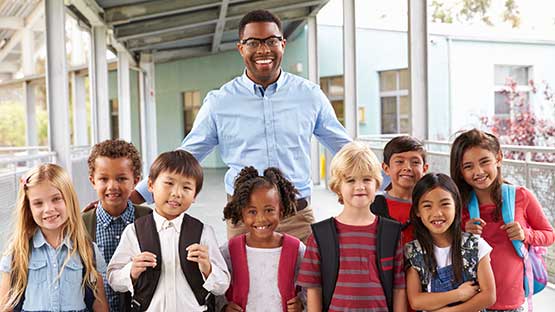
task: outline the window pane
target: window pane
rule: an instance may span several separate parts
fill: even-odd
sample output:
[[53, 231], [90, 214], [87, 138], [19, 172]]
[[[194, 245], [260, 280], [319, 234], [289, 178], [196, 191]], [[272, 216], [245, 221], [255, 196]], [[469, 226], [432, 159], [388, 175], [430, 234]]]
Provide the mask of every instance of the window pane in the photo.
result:
[[400, 118], [400, 126], [399, 133], [409, 133], [410, 131], [410, 122], [409, 118]]
[[334, 100], [336, 101], [331, 101], [331, 103], [333, 107], [335, 112], [338, 119], [341, 124], [345, 125], [344, 120], [344, 104], [343, 100]]
[[410, 88], [410, 78], [408, 69], [403, 69], [401, 70], [400, 71], [400, 84], [399, 89], [402, 90], [409, 90]]
[[493, 112], [497, 115], [499, 114], [508, 115], [510, 112], [510, 105], [507, 92], [503, 91], [497, 91], [499, 92], [495, 92], [495, 112]]
[[379, 73], [380, 77], [380, 91], [393, 91], [397, 90], [397, 71], [385, 71]]
[[396, 101], [396, 97], [381, 97], [381, 107], [382, 111], [381, 118], [381, 129], [383, 134], [397, 133], [397, 120]]
[[529, 67], [527, 66], [523, 66], [495, 65], [495, 85], [506, 85], [509, 78], [515, 81], [519, 85], [528, 85]]
[[333, 77], [330, 79], [329, 90], [329, 97], [343, 97], [344, 95], [344, 87], [343, 76], [338, 76], [340, 77]]
[[407, 96], [401, 96], [400, 99], [400, 114], [403, 115], [409, 116], [410, 114], [410, 106], [409, 97]]

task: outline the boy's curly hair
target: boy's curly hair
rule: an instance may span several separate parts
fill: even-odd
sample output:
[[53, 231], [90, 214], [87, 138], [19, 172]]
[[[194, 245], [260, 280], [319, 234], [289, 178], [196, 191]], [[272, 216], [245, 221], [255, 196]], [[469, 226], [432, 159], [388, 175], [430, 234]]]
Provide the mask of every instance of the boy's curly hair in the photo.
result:
[[93, 177], [95, 170], [95, 160], [99, 157], [107, 157], [111, 159], [122, 158], [126, 158], [130, 160], [132, 165], [132, 169], [134, 177], [141, 177], [142, 166], [140, 154], [133, 144], [120, 139], [109, 139], [102, 142], [95, 144], [92, 149], [88, 158], [88, 167], [89, 175]]
[[275, 188], [279, 191], [281, 206], [281, 217], [286, 217], [294, 214], [296, 209], [296, 197], [299, 193], [292, 183], [286, 179], [283, 173], [278, 168], [272, 167], [265, 169], [262, 176], [259, 176], [258, 172], [253, 166], [247, 166], [242, 169], [234, 181], [234, 193], [230, 200], [224, 208], [224, 219], [230, 219], [233, 224], [237, 224], [242, 218], [242, 210], [248, 205], [252, 192], [260, 188]]

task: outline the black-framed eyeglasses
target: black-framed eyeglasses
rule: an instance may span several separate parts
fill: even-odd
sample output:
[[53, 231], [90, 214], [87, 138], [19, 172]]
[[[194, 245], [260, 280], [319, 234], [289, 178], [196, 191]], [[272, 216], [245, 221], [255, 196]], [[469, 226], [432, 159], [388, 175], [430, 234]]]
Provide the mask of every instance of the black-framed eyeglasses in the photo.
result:
[[280, 36], [273, 35], [263, 39], [255, 38], [249, 38], [241, 40], [240, 39], [240, 43], [248, 48], [253, 50], [258, 49], [264, 43], [267, 47], [272, 48], [276, 47], [283, 41], [283, 37], [281, 36]]

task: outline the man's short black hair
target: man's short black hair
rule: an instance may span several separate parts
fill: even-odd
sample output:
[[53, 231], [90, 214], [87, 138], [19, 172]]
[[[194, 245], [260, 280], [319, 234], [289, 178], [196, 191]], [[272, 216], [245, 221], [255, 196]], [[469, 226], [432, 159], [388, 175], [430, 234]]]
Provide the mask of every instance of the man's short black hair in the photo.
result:
[[243, 35], [246, 25], [250, 23], [260, 22], [264, 22], [275, 23], [282, 34], [282, 25], [280, 19], [269, 11], [265, 10], [254, 10], [244, 15], [239, 24], [239, 38], [241, 39]]

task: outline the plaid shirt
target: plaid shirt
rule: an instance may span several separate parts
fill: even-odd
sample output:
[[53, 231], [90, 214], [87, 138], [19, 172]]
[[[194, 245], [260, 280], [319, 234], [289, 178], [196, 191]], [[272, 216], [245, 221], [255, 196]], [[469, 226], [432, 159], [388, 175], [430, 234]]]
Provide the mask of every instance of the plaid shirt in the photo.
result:
[[[118, 217], [114, 217], [104, 210], [100, 202], [96, 210], [97, 223], [96, 228], [96, 242], [104, 257], [106, 263], [109, 263], [119, 243], [121, 235], [126, 226], [134, 222], [135, 209], [131, 201], [128, 201], [127, 207], [123, 213]], [[119, 295], [109, 286], [106, 273], [103, 273], [104, 285], [110, 308], [110, 311], [119, 311]]]

